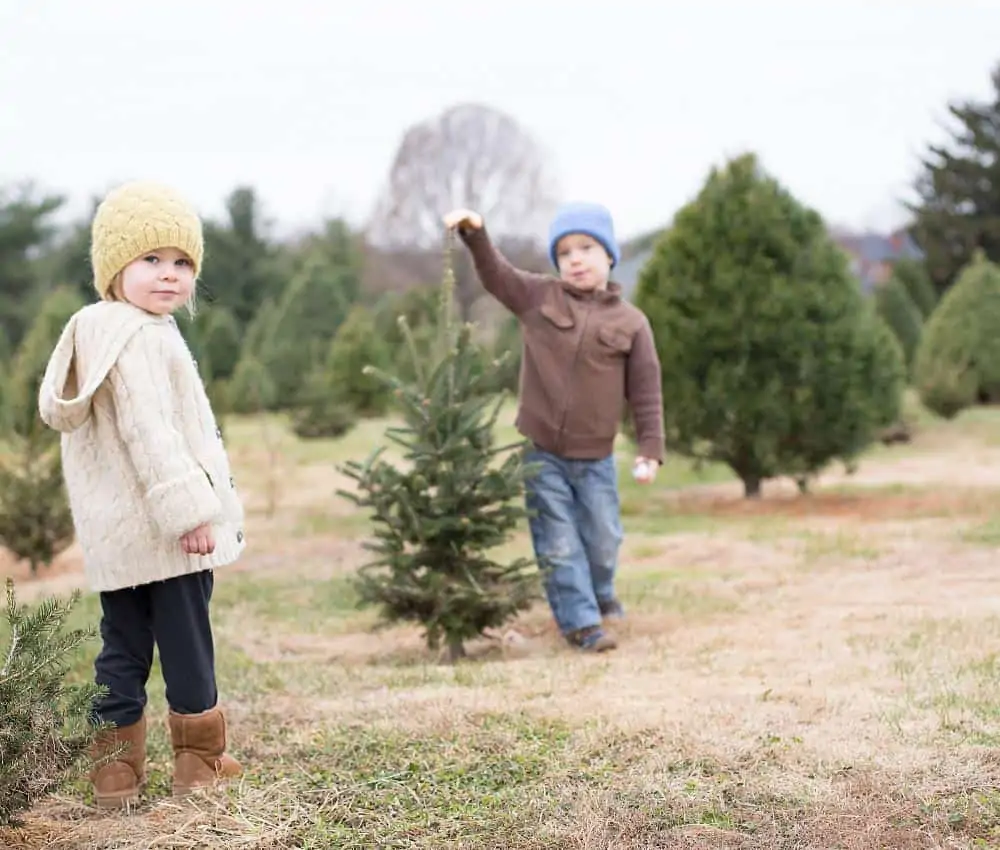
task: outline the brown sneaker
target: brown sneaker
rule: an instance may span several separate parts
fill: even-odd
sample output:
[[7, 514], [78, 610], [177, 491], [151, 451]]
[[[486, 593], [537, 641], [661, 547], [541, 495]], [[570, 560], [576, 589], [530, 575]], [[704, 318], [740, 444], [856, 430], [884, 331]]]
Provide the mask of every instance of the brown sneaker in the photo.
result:
[[567, 638], [571, 644], [584, 651], [597, 653], [615, 649], [617, 645], [616, 640], [599, 626], [592, 626], [570, 633]]
[[183, 796], [197, 789], [212, 787], [218, 782], [239, 776], [242, 772], [242, 765], [226, 753], [226, 723], [222, 711], [216, 707], [203, 713], [192, 715], [184, 715], [169, 711], [169, 725], [174, 755], [173, 796]]
[[[103, 809], [127, 808], [137, 805], [146, 782], [145, 764], [146, 758], [146, 723], [144, 715], [139, 721], [128, 726], [111, 728], [99, 733], [90, 749], [90, 757], [95, 763], [88, 774], [94, 790], [96, 806]], [[106, 759], [121, 748], [121, 752], [109, 759]]]

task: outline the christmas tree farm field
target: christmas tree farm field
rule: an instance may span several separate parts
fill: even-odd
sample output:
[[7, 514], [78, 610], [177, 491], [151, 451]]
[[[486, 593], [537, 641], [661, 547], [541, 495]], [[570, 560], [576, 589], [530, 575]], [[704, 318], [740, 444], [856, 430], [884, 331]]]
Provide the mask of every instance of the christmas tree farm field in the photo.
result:
[[[334, 492], [348, 484], [336, 465], [366, 455], [380, 439], [385, 420], [363, 423], [341, 440], [298, 441], [281, 419], [229, 419], [225, 426], [238, 484], [247, 498], [249, 551], [241, 565], [218, 572], [214, 605], [220, 687], [229, 715], [233, 753], [248, 767], [246, 776], [226, 791], [180, 803], [169, 798], [169, 755], [159, 670], [150, 678], [150, 786], [139, 809], [129, 816], [95, 812], [84, 782], [72, 782], [29, 814], [22, 829], [0, 833], [0, 845], [18, 848], [536, 848], [599, 850], [647, 848], [897, 848], [994, 846], [1000, 839], [1000, 766], [994, 754], [1000, 735], [1000, 622], [994, 600], [1000, 490], [1000, 412], [976, 408], [948, 422], [926, 419], [910, 446], [875, 451], [851, 477], [832, 470], [803, 498], [791, 482], [767, 482], [761, 500], [743, 500], [741, 485], [719, 468], [696, 471], [675, 459], [649, 490], [628, 480], [629, 446], [619, 445], [625, 539], [619, 587], [629, 618], [614, 627], [621, 647], [600, 657], [575, 654], [562, 643], [539, 602], [505, 628], [468, 643], [468, 658], [452, 664], [428, 650], [417, 626], [373, 630], [375, 614], [358, 606], [352, 578], [365, 557], [366, 520]], [[70, 625], [96, 623], [98, 600], [85, 593]], [[72, 680], [86, 681], [96, 643], [73, 657]], [[502, 550], [500, 559], [531, 554], [523, 528]], [[44, 566], [37, 582], [18, 582], [20, 599], [40, 598], [47, 586]], [[73, 549], [63, 557], [54, 587], [65, 588]], [[512, 436], [509, 408], [499, 424], [505, 438]]]

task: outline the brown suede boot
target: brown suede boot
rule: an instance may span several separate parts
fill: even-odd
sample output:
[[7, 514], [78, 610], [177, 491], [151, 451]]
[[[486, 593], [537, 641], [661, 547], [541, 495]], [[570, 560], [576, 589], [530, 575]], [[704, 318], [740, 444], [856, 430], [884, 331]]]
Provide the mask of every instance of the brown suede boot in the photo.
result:
[[146, 781], [145, 765], [146, 757], [146, 723], [144, 715], [139, 721], [129, 726], [109, 729], [98, 734], [90, 750], [90, 757], [95, 762], [101, 761], [124, 745], [124, 750], [112, 760], [93, 765], [88, 777], [93, 785], [97, 807], [105, 809], [126, 808], [137, 804]]
[[197, 789], [211, 787], [217, 782], [238, 776], [242, 773], [242, 766], [226, 752], [226, 727], [224, 714], [217, 706], [203, 713], [192, 715], [184, 715], [169, 711], [169, 725], [174, 754], [173, 796], [183, 796]]

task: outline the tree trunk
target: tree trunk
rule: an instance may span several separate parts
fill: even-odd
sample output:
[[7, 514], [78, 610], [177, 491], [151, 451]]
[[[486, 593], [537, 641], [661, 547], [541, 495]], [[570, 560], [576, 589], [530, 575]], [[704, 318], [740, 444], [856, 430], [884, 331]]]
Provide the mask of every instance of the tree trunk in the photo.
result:
[[742, 476], [745, 492], [745, 498], [750, 499], [756, 499], [760, 498], [762, 491], [762, 479], [754, 475]]
[[449, 637], [447, 641], [449, 661], [453, 663], [461, 659], [466, 657], [465, 647], [461, 638], [453, 637]]

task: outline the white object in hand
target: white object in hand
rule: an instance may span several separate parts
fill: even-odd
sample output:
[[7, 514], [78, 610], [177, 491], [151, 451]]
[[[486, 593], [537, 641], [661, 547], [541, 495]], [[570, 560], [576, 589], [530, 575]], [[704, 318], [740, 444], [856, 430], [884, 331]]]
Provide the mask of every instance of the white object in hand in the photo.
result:
[[645, 483], [652, 479], [654, 471], [652, 462], [644, 459], [638, 459], [633, 466], [633, 476], [637, 482]]

